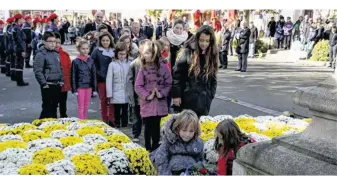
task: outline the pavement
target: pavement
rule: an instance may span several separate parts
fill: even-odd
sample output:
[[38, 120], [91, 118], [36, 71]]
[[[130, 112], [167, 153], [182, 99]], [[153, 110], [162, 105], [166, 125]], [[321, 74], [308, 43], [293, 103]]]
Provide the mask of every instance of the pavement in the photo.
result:
[[[279, 115], [286, 111], [292, 112], [300, 116], [311, 117], [311, 115], [307, 108], [294, 105], [291, 97], [297, 88], [301, 88], [309, 86], [314, 86], [318, 83], [326, 79], [329, 74], [332, 73], [332, 69], [321, 66], [305, 66], [294, 63], [285, 63], [278, 61], [272, 61], [256, 59], [250, 59], [248, 62], [248, 72], [244, 73], [233, 71], [236, 67], [237, 58], [230, 57], [229, 62], [229, 66], [227, 70], [220, 70], [218, 76], [218, 84], [216, 96], [212, 103], [210, 114], [212, 116], [222, 114], [237, 116], [247, 114], [252, 116], [271, 115]], [[17, 87], [15, 82], [9, 81], [11, 79], [2, 74], [0, 76], [0, 123], [7, 123], [30, 122], [39, 117], [41, 110], [41, 95], [39, 86], [36, 80], [32, 69], [25, 69], [23, 78], [31, 84], [26, 87]], [[92, 98], [89, 108], [88, 116], [92, 119], [100, 119], [99, 103], [98, 98]], [[72, 117], [77, 117], [77, 102], [76, 97], [68, 93], [68, 115]], [[64, 50], [68, 51], [72, 59], [76, 58], [77, 52], [74, 46], [63, 46]], [[130, 128], [121, 129], [130, 136], [131, 132]]]

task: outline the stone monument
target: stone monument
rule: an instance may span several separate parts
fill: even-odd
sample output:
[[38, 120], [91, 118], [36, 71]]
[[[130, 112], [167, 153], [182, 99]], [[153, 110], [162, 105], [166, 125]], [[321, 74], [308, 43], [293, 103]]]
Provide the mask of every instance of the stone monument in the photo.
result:
[[261, 175], [259, 174], [273, 175], [337, 175], [337, 75], [330, 75], [328, 79], [314, 87], [309, 87], [296, 91], [293, 98], [295, 104], [309, 108], [313, 115], [311, 123], [304, 132], [297, 134], [274, 138], [270, 141], [268, 141], [247, 145], [239, 150], [237, 154], [237, 158], [233, 164], [233, 175]]

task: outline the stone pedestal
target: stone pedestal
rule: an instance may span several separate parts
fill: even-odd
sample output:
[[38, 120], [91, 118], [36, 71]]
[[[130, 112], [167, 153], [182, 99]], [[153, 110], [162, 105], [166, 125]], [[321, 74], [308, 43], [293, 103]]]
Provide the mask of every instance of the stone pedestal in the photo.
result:
[[270, 141], [247, 145], [241, 149], [239, 151], [233, 165], [233, 174], [240, 175], [262, 174], [275, 175], [337, 175], [337, 75], [331, 75], [328, 79], [317, 86], [305, 88], [297, 91], [293, 96], [294, 103], [304, 107], [308, 107], [313, 114], [312, 122], [304, 132], [298, 134], [274, 138]]

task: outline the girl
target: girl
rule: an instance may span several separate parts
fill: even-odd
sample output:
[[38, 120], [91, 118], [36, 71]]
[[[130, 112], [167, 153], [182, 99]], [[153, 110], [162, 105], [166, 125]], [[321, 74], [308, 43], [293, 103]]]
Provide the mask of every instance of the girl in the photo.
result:
[[251, 143], [255, 142], [255, 140], [251, 138], [250, 138], [240, 131], [240, 130], [236, 123], [231, 119], [226, 119], [218, 124], [215, 131], [216, 133], [216, 139], [214, 145], [215, 148], [219, 155], [217, 170], [218, 175], [232, 175], [233, 160], [235, 159], [237, 151], [243, 146], [249, 143]]
[[199, 138], [200, 134], [200, 127], [198, 117], [194, 111], [190, 110], [185, 110], [177, 115], [173, 115], [165, 124], [162, 131], [162, 136], [163, 142], [159, 148], [155, 151], [150, 154], [150, 157], [157, 169], [159, 175], [180, 175], [189, 166], [203, 161], [203, 150], [204, 146], [203, 141]]
[[110, 103], [114, 105], [115, 109], [115, 126], [118, 127], [122, 126], [123, 127], [127, 127], [128, 121], [128, 107], [127, 82], [127, 76], [131, 61], [127, 56], [128, 47], [126, 43], [118, 42], [115, 49], [116, 59], [113, 60], [109, 65], [106, 81], [106, 95], [109, 100], [110, 98]]
[[137, 44], [136, 44], [133, 42], [131, 42], [131, 36], [129, 35], [123, 35], [119, 38], [119, 42], [123, 42], [126, 43], [127, 47], [128, 51], [127, 49], [128, 56], [130, 56], [134, 58], [137, 58], [138, 54], [138, 48]]
[[104, 32], [99, 36], [98, 41], [98, 47], [94, 49], [94, 50], [91, 55], [91, 57], [94, 61], [96, 67], [97, 73], [97, 80], [100, 103], [101, 116], [103, 121], [111, 126], [114, 126], [114, 106], [108, 103], [108, 99], [106, 96], [106, 78], [108, 70], [108, 67], [114, 56], [114, 43], [111, 35], [107, 32]]
[[78, 118], [82, 120], [87, 119], [88, 107], [90, 100], [92, 90], [95, 97], [97, 94], [97, 89], [96, 70], [95, 65], [93, 59], [90, 58], [88, 54], [89, 52], [89, 48], [88, 41], [79, 37], [76, 41], [76, 47], [80, 55], [72, 62], [71, 75], [71, 80], [72, 92], [77, 95], [78, 107]]
[[183, 109], [190, 109], [197, 113], [199, 117], [203, 115], [208, 115], [212, 101], [216, 93], [218, 65], [219, 55], [213, 28], [209, 26], [203, 26], [197, 31], [196, 35], [188, 41], [192, 43], [187, 44], [185, 49], [179, 54], [179, 59], [174, 68], [172, 92], [173, 104]]
[[162, 117], [168, 114], [167, 100], [166, 99], [169, 91], [171, 87], [172, 79], [171, 75], [166, 65], [160, 62], [158, 55], [158, 48], [153, 42], [149, 42], [144, 44], [143, 52], [140, 59], [141, 59], [142, 66], [137, 76], [135, 84], [135, 90], [139, 97], [140, 101], [140, 113], [143, 120], [145, 124], [145, 145], [147, 150], [152, 151], [158, 148], [160, 135], [160, 121]]

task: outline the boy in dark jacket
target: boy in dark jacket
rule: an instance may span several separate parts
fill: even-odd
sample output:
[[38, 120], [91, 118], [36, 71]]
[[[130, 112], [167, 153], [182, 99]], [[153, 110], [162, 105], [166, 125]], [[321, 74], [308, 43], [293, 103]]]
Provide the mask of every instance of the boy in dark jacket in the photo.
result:
[[57, 109], [62, 86], [64, 85], [64, 77], [61, 65], [59, 58], [59, 53], [55, 50], [56, 42], [56, 37], [52, 32], [46, 31], [43, 35], [44, 46], [40, 50], [36, 55], [33, 66], [34, 73], [37, 80], [40, 85], [41, 92], [42, 98], [42, 111], [39, 119], [46, 118], [57, 118]]

